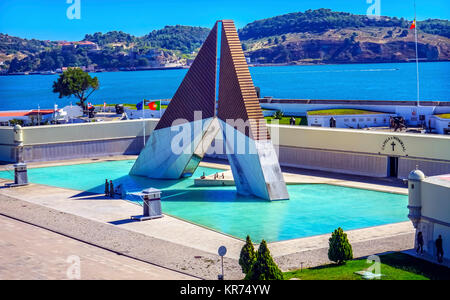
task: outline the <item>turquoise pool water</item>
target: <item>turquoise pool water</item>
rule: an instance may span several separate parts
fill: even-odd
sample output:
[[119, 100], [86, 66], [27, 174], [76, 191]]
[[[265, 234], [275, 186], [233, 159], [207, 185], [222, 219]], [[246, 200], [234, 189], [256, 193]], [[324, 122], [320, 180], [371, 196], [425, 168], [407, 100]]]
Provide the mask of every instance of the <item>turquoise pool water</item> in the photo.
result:
[[[270, 202], [251, 197], [243, 197], [236, 194], [235, 187], [195, 187], [193, 179], [200, 177], [202, 173], [212, 174], [221, 170], [199, 167], [193, 177], [179, 180], [157, 180], [127, 175], [135, 160], [127, 160], [63, 166], [29, 169], [28, 174], [30, 182], [79, 190], [85, 192], [104, 193], [104, 179], [112, 179], [116, 186], [123, 183], [127, 191], [137, 191], [151, 186], [162, 190], [162, 204], [163, 212], [218, 231], [243, 239], [249, 234], [254, 241], [259, 242], [262, 238], [270, 242], [330, 233], [339, 226], [346, 230], [368, 227], [398, 222], [407, 221], [407, 196], [366, 190], [319, 184], [291, 185], [288, 188], [291, 200]], [[0, 172], [0, 178], [13, 178], [11, 172]]]

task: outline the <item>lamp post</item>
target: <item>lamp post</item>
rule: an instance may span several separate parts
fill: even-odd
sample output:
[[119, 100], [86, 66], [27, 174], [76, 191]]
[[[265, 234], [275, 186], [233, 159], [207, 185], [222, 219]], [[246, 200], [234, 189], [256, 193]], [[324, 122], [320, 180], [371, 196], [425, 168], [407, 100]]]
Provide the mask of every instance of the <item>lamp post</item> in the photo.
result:
[[224, 280], [224, 271], [223, 262], [223, 258], [225, 255], [227, 251], [226, 247], [225, 246], [221, 246], [220, 248], [219, 246], [218, 253], [220, 257], [221, 255], [221, 262], [222, 274], [219, 274], [218, 276], [218, 280]]

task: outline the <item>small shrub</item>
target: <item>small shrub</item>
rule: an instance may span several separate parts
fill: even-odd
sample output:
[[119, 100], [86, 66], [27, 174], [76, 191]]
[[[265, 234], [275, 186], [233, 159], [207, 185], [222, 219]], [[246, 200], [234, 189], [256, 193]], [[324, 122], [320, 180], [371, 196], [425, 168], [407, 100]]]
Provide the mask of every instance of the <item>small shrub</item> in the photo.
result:
[[18, 125], [22, 126], [24, 125], [24, 121], [19, 119], [13, 119], [9, 121], [11, 127], [12, 126]]
[[283, 117], [283, 113], [280, 111], [276, 111], [274, 115], [273, 116], [274, 119], [278, 119], [281, 120]]
[[241, 267], [244, 274], [248, 274], [249, 271], [256, 260], [256, 253], [252, 242], [249, 236], [247, 236], [246, 240], [246, 244], [242, 247], [240, 255], [239, 263]]
[[339, 228], [334, 231], [331, 236], [329, 240], [329, 244], [328, 257], [330, 260], [335, 262], [339, 264], [345, 264], [346, 261], [353, 259], [352, 247], [348, 240], [347, 235], [340, 226]]
[[274, 261], [267, 246], [266, 240], [262, 240], [258, 250], [256, 260], [250, 269], [245, 279], [248, 280], [283, 280], [283, 274]]

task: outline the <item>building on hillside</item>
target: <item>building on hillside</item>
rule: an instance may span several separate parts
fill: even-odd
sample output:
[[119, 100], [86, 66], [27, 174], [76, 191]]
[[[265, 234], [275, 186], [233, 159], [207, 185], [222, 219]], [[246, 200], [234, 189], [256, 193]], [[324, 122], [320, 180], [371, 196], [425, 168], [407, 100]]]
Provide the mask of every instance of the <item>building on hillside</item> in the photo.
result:
[[93, 42], [89, 41], [81, 41], [76, 43], [77, 48], [82, 48], [90, 50], [98, 50], [99, 48], [97, 44]]
[[89, 41], [82, 41], [72, 42], [62, 41], [58, 43], [58, 46], [60, 46], [67, 49], [68, 48], [84, 48], [90, 50], [99, 50], [99, 48], [97, 44], [93, 42]]
[[418, 249], [418, 235], [420, 231], [423, 238], [423, 248], [424, 256], [428, 258], [437, 259], [438, 249], [436, 241], [440, 235], [442, 239], [443, 257], [445, 262], [450, 262], [450, 174], [427, 177], [421, 170], [415, 170], [410, 173], [408, 178], [409, 200], [408, 208], [410, 212], [408, 216], [416, 229], [416, 235], [415, 248]]

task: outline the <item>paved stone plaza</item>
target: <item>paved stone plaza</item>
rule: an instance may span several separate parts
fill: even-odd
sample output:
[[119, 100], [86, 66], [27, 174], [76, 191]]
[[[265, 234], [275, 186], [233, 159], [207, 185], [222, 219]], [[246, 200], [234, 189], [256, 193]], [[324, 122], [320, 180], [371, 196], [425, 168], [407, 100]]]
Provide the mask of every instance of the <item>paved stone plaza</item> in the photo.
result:
[[0, 225], [2, 229], [0, 233], [0, 280], [24, 280], [47, 279], [53, 280], [72, 279], [101, 280], [105, 279], [122, 280], [149, 280], [172, 279], [182, 280], [187, 279], [191, 280], [197, 278], [143, 262], [99, 248], [47, 230], [8, 217], [0, 216]]
[[[27, 186], [12, 188], [0, 188], [0, 215], [12, 217], [41, 227], [42, 240], [49, 234], [42, 227], [65, 235], [64, 239], [60, 236], [55, 237], [59, 244], [76, 243], [89, 260], [89, 252], [106, 251], [105, 259], [125, 258], [93, 246], [95, 245], [127, 256], [124, 268], [135, 263], [141, 265], [129, 274], [134, 278], [183, 279], [185, 275], [168, 270], [175, 270], [201, 278], [216, 279], [220, 271], [220, 259], [216, 252], [219, 246], [224, 245], [229, 249], [224, 261], [226, 279], [239, 279], [243, 278], [238, 261], [240, 250], [244, 242], [239, 239], [166, 215], [162, 218], [146, 222], [131, 222], [130, 216], [140, 214], [143, 208], [133, 203], [118, 199], [109, 199], [101, 195], [84, 194], [79, 191], [33, 184]], [[413, 248], [414, 240], [414, 229], [410, 221], [393, 224], [348, 231], [349, 239], [353, 246], [355, 258], [388, 251], [400, 251]], [[329, 234], [305, 238], [269, 243], [269, 248], [275, 260], [284, 271], [299, 268], [301, 264], [305, 267], [317, 266], [328, 262], [327, 254]], [[53, 269], [48, 276], [37, 274], [35, 278], [52, 278], [62, 275], [53, 268], [67, 264], [60, 258], [52, 259], [51, 244], [32, 242], [21, 245], [7, 230], [2, 230], [0, 234], [2, 242], [0, 251], [4, 260], [22, 262], [32, 259], [39, 260], [41, 265]], [[112, 271], [117, 265], [89, 269], [85, 279], [92, 278], [119, 279], [117, 272]], [[35, 265], [22, 264], [15, 270], [8, 268], [0, 270], [0, 278], [25, 278], [29, 273], [26, 268], [34, 269]], [[375, 188], [373, 183], [361, 183], [341, 180], [342, 185], [367, 188], [371, 186]], [[10, 244], [19, 249], [27, 247], [33, 255], [18, 251], [18, 256], [4, 248]], [[20, 226], [16, 224], [19, 233], [25, 237], [30, 225], [26, 225], [27, 229], [23, 233]], [[152, 270], [152, 266], [141, 261], [168, 268]], [[298, 176], [297, 180], [304, 180], [301, 175], [289, 174], [290, 179]], [[55, 162], [44, 165], [69, 164], [74, 162]], [[61, 254], [65, 259], [67, 253], [61, 245]], [[405, 193], [406, 189], [396, 187], [396, 192]], [[216, 167], [221, 165], [203, 163], [203, 166]], [[131, 159], [127, 156], [103, 159]], [[88, 162], [91, 160], [77, 160], [76, 163]], [[132, 258], [140, 259], [140, 262], [131, 262]], [[35, 163], [29, 167], [37, 167], [42, 165]], [[149, 266], [150, 271], [144, 272], [145, 266]], [[38, 233], [33, 238], [41, 240]], [[8, 181], [2, 180], [0, 187]], [[81, 241], [91, 244], [86, 246]], [[77, 242], [68, 237], [76, 238]]]

